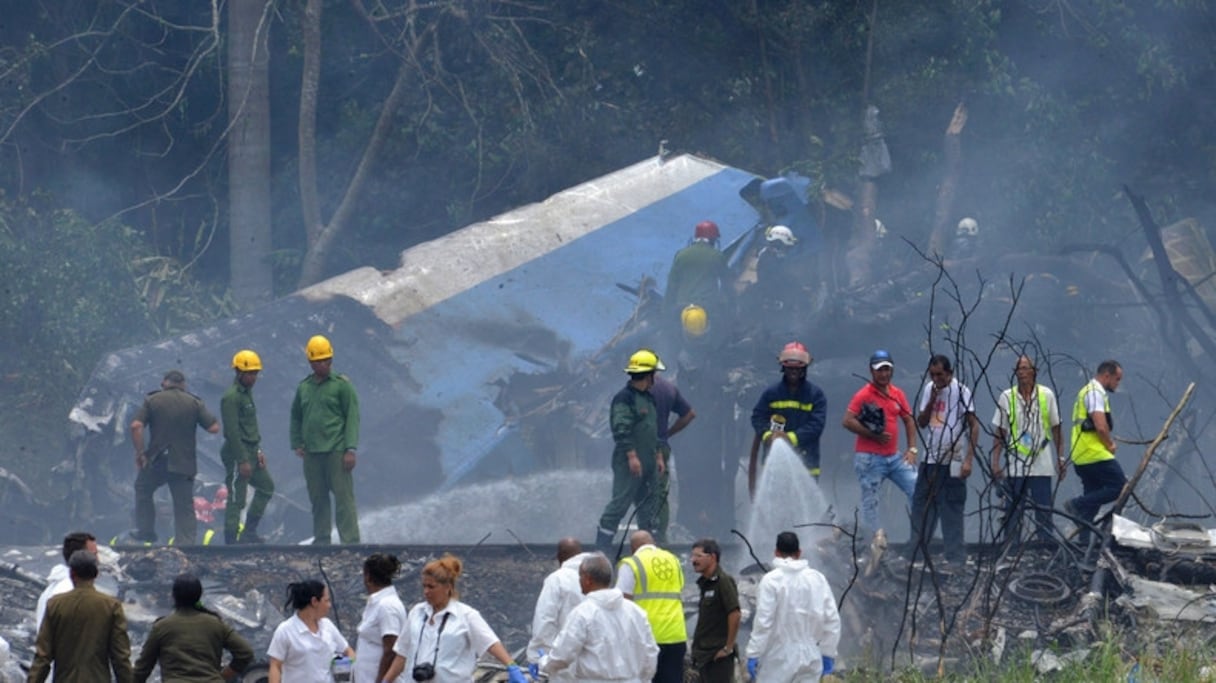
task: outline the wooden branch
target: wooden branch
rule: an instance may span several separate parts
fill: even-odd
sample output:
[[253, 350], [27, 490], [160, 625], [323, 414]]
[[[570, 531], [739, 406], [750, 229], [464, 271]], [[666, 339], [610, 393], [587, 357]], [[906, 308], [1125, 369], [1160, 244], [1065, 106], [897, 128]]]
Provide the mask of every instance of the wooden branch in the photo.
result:
[[967, 122], [968, 112], [965, 103], [960, 102], [956, 107], [945, 133], [943, 145], [945, 163], [944, 175], [939, 189], [935, 212], [934, 226], [928, 245], [928, 253], [940, 255], [945, 254], [945, 246], [954, 208], [954, 202], [961, 170], [961, 134]]
[[1150, 444], [1146, 450], [1137, 471], [1125, 485], [1116, 501], [1112, 510], [1112, 514], [1121, 514], [1128, 498], [1141, 478], [1159, 445], [1165, 440], [1172, 425], [1175, 420], [1189, 401], [1196, 385], [1193, 381], [1188, 386], [1179, 402], [1168, 417], [1158, 435]]
[[397, 78], [392, 89], [383, 104], [376, 124], [363, 152], [362, 157], [335, 213], [310, 244], [301, 269], [300, 288], [320, 281], [329, 245], [346, 229], [358, 198], [371, 173], [377, 157], [392, 126], [393, 118], [404, 97], [409, 73], [408, 63], [402, 61], [399, 67]]

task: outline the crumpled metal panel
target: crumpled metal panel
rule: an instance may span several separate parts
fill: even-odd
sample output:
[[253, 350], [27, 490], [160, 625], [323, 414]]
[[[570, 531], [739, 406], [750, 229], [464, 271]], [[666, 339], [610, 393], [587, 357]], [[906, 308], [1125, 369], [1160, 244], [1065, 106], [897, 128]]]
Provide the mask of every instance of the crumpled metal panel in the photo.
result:
[[[636, 286], [644, 276], [663, 284], [674, 252], [687, 244], [696, 221], [715, 219], [726, 242], [752, 228], [757, 215], [738, 193], [754, 176], [698, 157], [683, 156], [663, 161], [651, 159], [402, 252], [402, 267], [388, 273], [360, 267], [250, 313], [181, 337], [110, 354], [98, 366], [69, 417], [88, 436], [81, 461], [105, 460], [113, 481], [128, 487], [135, 477], [125, 430], [144, 393], [157, 388], [163, 371], [177, 366], [187, 374], [191, 387], [217, 414], [219, 397], [231, 381], [230, 358], [238, 348], [257, 349], [267, 367], [255, 390], [263, 436], [279, 492], [300, 510], [308, 508], [299, 465], [287, 448], [288, 414], [295, 385], [309, 373], [301, 348], [311, 334], [327, 334], [335, 344], [335, 370], [351, 377], [360, 394], [364, 429], [355, 483], [362, 507], [375, 507], [452, 486], [476, 473], [479, 478], [535, 470], [536, 458], [495, 404], [499, 384], [512, 374], [569, 365], [603, 347], [634, 309], [637, 300], [617, 284]], [[201, 479], [220, 480], [219, 438], [200, 433]], [[129, 518], [130, 501], [98, 499], [90, 514]]]

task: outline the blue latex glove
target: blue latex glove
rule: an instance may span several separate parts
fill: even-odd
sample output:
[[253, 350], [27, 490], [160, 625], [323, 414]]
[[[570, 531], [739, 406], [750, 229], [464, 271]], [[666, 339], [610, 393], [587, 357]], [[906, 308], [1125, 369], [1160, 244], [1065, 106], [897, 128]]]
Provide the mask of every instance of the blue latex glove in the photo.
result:
[[540, 677], [539, 668], [539, 660], [544, 656], [545, 652], [542, 648], [537, 648], [537, 661], [529, 663], [528, 670], [533, 681], [539, 681]]
[[834, 669], [834, 658], [826, 655], [822, 657], [822, 674], [828, 674], [833, 673]]
[[758, 658], [753, 657], [748, 659], [746, 665], [749, 676], [751, 680], [755, 681], [758, 664]]
[[519, 666], [515, 664], [511, 664], [507, 668], [509, 683], [528, 683], [528, 680], [526, 679]]

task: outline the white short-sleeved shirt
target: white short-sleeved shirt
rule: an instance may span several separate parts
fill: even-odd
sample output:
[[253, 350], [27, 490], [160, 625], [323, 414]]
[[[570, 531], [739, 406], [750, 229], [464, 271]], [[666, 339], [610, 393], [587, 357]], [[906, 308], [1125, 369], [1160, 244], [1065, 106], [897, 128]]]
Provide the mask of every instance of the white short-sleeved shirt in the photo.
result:
[[[379, 674], [379, 666], [384, 653], [383, 640], [384, 636], [396, 636], [400, 639], [405, 630], [406, 610], [394, 587], [387, 586], [369, 596], [357, 630], [356, 658], [353, 673], [353, 683], [380, 683]], [[404, 674], [393, 681], [406, 681]]]
[[328, 618], [321, 618], [317, 633], [312, 633], [298, 615], [294, 615], [277, 626], [267, 652], [270, 657], [282, 662], [282, 681], [293, 683], [332, 683], [331, 663], [335, 656], [343, 654], [350, 645]]
[[[969, 437], [967, 433], [967, 415], [975, 413], [971, 390], [956, 379], [952, 379], [949, 385], [938, 393], [935, 404], [931, 408], [929, 423], [924, 433], [925, 449], [925, 462], [932, 464], [948, 464], [955, 460], [962, 461], [969, 445]], [[934, 383], [930, 381], [922, 388], [917, 409], [918, 414], [927, 408]]]
[[1085, 403], [1086, 417], [1096, 412], [1106, 413], [1107, 390], [1096, 378], [1090, 381], [1085, 394]]
[[[618, 564], [617, 571], [617, 579], [615, 587], [627, 596], [631, 596], [635, 593], [636, 583], [636, 578], [630, 563], [622, 561]], [[658, 547], [653, 544], [643, 544], [632, 554], [636, 554], [649, 547]]]
[[[421, 602], [413, 606], [407, 615], [405, 632], [394, 647], [394, 651], [406, 659], [405, 672], [410, 672], [418, 663], [433, 663], [435, 668], [434, 683], [468, 683], [472, 678], [478, 658], [499, 639], [477, 610], [453, 599], [444, 609], [436, 613], [428, 603]], [[442, 625], [442, 634], [438, 633]]]
[[[1036, 476], [1052, 477], [1055, 473], [1056, 452], [1050, 431], [1044, 433], [1043, 417], [1038, 393], [1033, 394], [1029, 400], [1025, 400], [1014, 386], [1004, 391], [998, 398], [991, 424], [994, 428], [1003, 429], [1010, 443], [1019, 443], [1032, 450], [1028, 455], [1014, 448], [1006, 448], [1004, 464], [1007, 476], [1015, 477]], [[1050, 388], [1038, 384], [1036, 392], [1041, 392], [1046, 401], [1048, 412], [1048, 427], [1055, 427], [1061, 425], [1057, 398]], [[1009, 412], [1011, 396], [1015, 407], [1017, 420], [1017, 434], [1012, 433]]]

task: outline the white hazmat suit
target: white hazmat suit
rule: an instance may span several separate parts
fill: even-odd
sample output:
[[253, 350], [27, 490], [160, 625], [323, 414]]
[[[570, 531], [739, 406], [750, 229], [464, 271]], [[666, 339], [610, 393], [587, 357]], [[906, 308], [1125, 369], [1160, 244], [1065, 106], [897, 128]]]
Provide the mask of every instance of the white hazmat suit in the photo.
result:
[[803, 683], [819, 681], [822, 671], [822, 656], [836, 657], [840, 637], [840, 620], [834, 596], [826, 579], [820, 572], [809, 567], [807, 560], [777, 557], [774, 561], [774, 568], [763, 577], [758, 588], [756, 609], [750, 638], [746, 648], [746, 659], [758, 658], [756, 683]]
[[[580, 553], [564, 561], [558, 569], [550, 573], [545, 579], [535, 607], [532, 625], [532, 635], [527, 647], [527, 657], [530, 662], [539, 662], [541, 657], [540, 650], [549, 653], [568, 617], [575, 607], [584, 600], [579, 581], [579, 567], [588, 554]], [[563, 672], [549, 679], [555, 682], [575, 680], [567, 672]]]
[[542, 671], [551, 677], [568, 669], [570, 678], [585, 683], [629, 682], [640, 683], [651, 680], [655, 674], [659, 649], [644, 611], [632, 602], [625, 599], [619, 589], [605, 588], [590, 592], [570, 614], [556, 641], [553, 651], [543, 658]]

